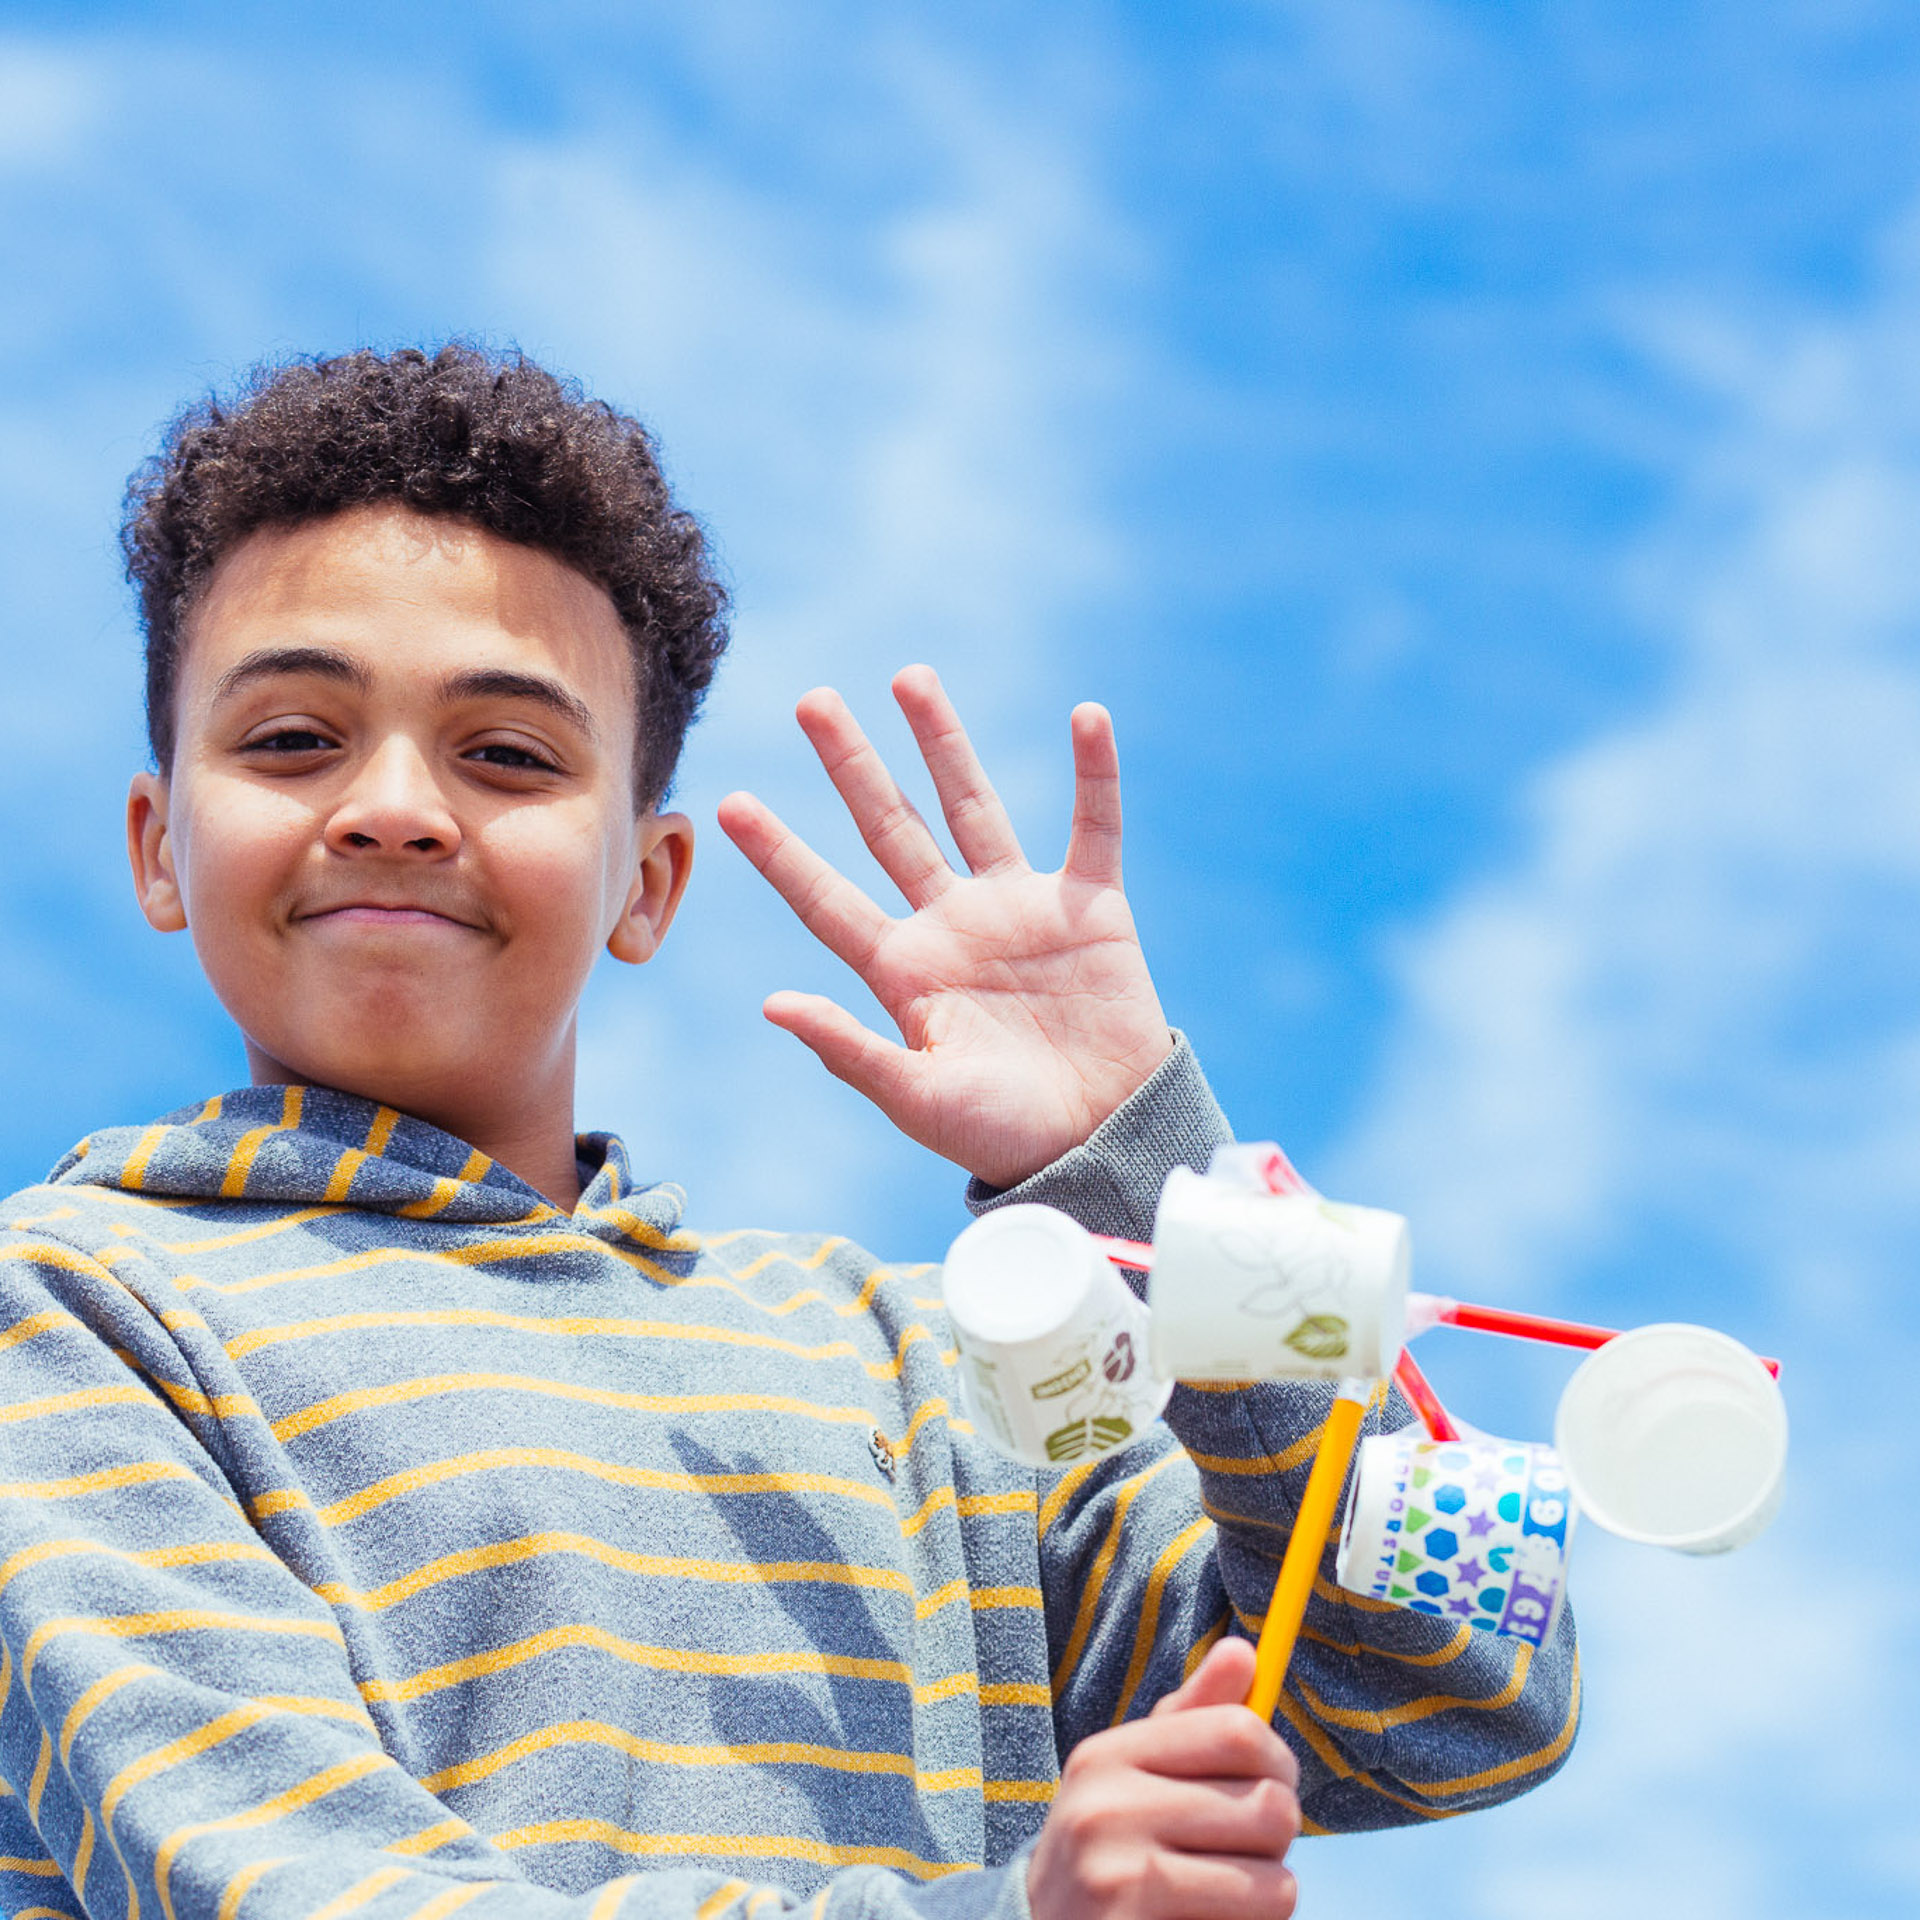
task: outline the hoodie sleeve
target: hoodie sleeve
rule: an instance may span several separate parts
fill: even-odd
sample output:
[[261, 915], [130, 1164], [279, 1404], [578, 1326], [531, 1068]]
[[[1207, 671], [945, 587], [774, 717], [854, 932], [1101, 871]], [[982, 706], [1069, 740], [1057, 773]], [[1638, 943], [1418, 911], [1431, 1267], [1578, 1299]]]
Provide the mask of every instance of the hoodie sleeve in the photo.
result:
[[[1161, 1428], [1138, 1445], [1042, 1481], [1039, 1524], [1059, 1751], [1099, 1729], [1145, 1713], [1184, 1679], [1223, 1632], [1257, 1637], [1332, 1398], [1331, 1385], [1264, 1382], [1246, 1388], [1176, 1388]], [[1438, 1818], [1510, 1798], [1548, 1777], [1570, 1749], [1579, 1713], [1577, 1660], [1570, 1610], [1547, 1648], [1478, 1632], [1347, 1593], [1333, 1582], [1337, 1524], [1328, 1540], [1276, 1720], [1301, 1763], [1301, 1802], [1311, 1830], [1357, 1830]], [[1000, 1192], [975, 1182], [967, 1198], [976, 1213], [1019, 1201], [1051, 1204], [1100, 1234], [1148, 1240], [1160, 1187], [1175, 1164], [1201, 1169], [1230, 1132], [1184, 1038], [1154, 1076], [1083, 1145], [1017, 1187]], [[1395, 1389], [1375, 1395], [1364, 1432], [1409, 1426], [1414, 1413]]]
[[758, 1920], [805, 1905], [818, 1920], [1027, 1920], [1023, 1862], [918, 1885], [878, 1867], [844, 1870], [811, 1897], [695, 1869], [638, 1872], [573, 1896], [531, 1885], [510, 1857], [464, 1824], [386, 1753], [360, 1698], [332, 1610], [267, 1549], [183, 1413], [245, 1414], [178, 1383], [194, 1377], [164, 1326], [100, 1263], [55, 1239], [16, 1229], [0, 1236], [0, 1910], [24, 1920], [143, 1915], [171, 1920], [276, 1920], [353, 1912], [377, 1920], [437, 1920], [458, 1910], [523, 1920]]

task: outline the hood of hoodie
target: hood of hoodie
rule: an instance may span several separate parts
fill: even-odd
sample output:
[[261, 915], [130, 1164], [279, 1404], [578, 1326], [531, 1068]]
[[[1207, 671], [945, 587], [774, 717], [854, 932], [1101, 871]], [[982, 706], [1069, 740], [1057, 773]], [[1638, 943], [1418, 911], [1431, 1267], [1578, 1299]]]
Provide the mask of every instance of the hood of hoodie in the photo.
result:
[[[250, 1086], [214, 1097], [145, 1126], [112, 1127], [90, 1135], [67, 1154], [47, 1176], [50, 1185], [88, 1185], [169, 1197], [292, 1205], [335, 1205], [453, 1224], [527, 1224], [570, 1219], [520, 1177], [444, 1130], [377, 1103], [322, 1087]], [[653, 1244], [679, 1227], [685, 1192], [672, 1183], [634, 1184], [624, 1146], [614, 1135], [595, 1133], [575, 1138], [583, 1192], [571, 1226], [607, 1238], [640, 1237]]]

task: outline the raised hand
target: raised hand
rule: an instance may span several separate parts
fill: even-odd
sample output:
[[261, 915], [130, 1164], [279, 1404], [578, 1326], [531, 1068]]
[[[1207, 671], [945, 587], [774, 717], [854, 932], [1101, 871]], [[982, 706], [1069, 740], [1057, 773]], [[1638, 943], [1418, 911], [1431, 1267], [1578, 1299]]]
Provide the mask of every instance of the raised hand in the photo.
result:
[[726, 798], [719, 823], [812, 933], [855, 971], [898, 1026], [904, 1046], [873, 1033], [830, 998], [788, 991], [769, 997], [766, 1017], [810, 1046], [829, 1070], [872, 1100], [905, 1134], [998, 1187], [1013, 1185], [1079, 1143], [1148, 1078], [1173, 1045], [1122, 891], [1118, 763], [1110, 716], [1099, 705], [1079, 705], [1070, 718], [1076, 790], [1067, 857], [1059, 872], [1034, 872], [948, 698], [930, 667], [910, 666], [895, 677], [892, 690], [911, 727], [967, 873], [956, 873], [837, 693], [818, 689], [801, 700], [796, 716], [869, 847], [912, 911], [892, 918], [747, 792]]

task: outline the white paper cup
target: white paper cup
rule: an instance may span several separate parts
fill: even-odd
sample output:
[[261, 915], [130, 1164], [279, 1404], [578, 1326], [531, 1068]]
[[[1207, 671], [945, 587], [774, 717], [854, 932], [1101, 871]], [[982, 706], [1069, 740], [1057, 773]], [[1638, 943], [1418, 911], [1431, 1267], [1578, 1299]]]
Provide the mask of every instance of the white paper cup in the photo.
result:
[[1313, 1193], [1278, 1195], [1250, 1191], [1236, 1183], [1176, 1169], [1168, 1178], [1158, 1207], [1150, 1284], [1152, 1367], [1161, 1379], [1378, 1378], [1390, 1374], [1402, 1343], [1410, 1260], [1408, 1225], [1398, 1214], [1328, 1201]]
[[1172, 1389], [1148, 1370], [1147, 1312], [1085, 1230], [1063, 1213], [1043, 1205], [1014, 1205], [986, 1214], [954, 1241], [943, 1269], [943, 1291], [959, 1354], [963, 1397], [976, 1428], [1005, 1453], [1036, 1468], [1068, 1466], [1128, 1444], [1158, 1417]]
[[1566, 1557], [1576, 1516], [1566, 1476], [1552, 1448], [1483, 1436], [1442, 1443], [1410, 1430], [1363, 1440], [1337, 1562], [1337, 1580], [1344, 1589], [1445, 1620], [1543, 1645], [1551, 1635], [1565, 1597]]
[[1727, 1551], [1755, 1537], [1775, 1514], [1781, 1497], [1788, 1440], [1787, 1415], [1779, 1387], [1757, 1356], [1728, 1336], [1704, 1327], [1665, 1322], [1624, 1333], [1593, 1352], [1574, 1373], [1559, 1403], [1554, 1438], [1580, 1505], [1596, 1524], [1631, 1540], [1699, 1554]]

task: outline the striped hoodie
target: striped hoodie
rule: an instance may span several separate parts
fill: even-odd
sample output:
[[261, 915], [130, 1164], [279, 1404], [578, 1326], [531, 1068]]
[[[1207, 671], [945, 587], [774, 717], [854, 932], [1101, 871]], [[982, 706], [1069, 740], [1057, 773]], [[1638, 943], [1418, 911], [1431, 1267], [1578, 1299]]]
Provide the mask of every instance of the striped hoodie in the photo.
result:
[[[455, 1138], [387, 1108], [318, 1088], [252, 1087], [149, 1126], [100, 1132], [5, 1208], [0, 1257], [0, 1907], [17, 1920], [86, 1915], [242, 1920], [482, 1916], [751, 1920], [807, 1903], [817, 1920], [1025, 1920], [1024, 1860], [1075, 1741], [1150, 1708], [1223, 1632], [1256, 1632], [1328, 1398], [1317, 1388], [1180, 1389], [1149, 1440], [1098, 1463], [1036, 1476], [991, 1452], [960, 1415], [935, 1269], [886, 1265], [829, 1235], [688, 1229], [676, 1186], [636, 1181], [617, 1139], [582, 1137], [588, 1186], [571, 1217]], [[1281, 1710], [1311, 1831], [1425, 1820], [1493, 1802], [1545, 1778], [1570, 1745], [1578, 1705], [1570, 1627], [1544, 1653], [1340, 1594], [1324, 1570]], [[1143, 1236], [1168, 1167], [1201, 1162], [1226, 1130], [1185, 1045], [1089, 1142], [1006, 1195], [975, 1188], [973, 1205], [1045, 1199], [1101, 1231]]]

